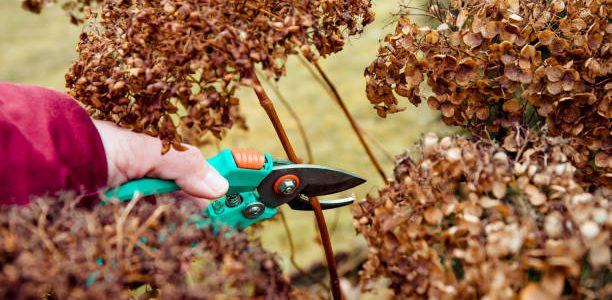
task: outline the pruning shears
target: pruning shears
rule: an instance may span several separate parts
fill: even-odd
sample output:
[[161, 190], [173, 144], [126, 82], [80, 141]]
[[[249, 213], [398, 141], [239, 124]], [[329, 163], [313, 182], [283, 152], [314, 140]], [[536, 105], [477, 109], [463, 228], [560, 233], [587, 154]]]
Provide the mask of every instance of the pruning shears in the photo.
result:
[[[230, 230], [243, 229], [257, 222], [271, 218], [277, 214], [279, 205], [288, 204], [293, 210], [313, 210], [308, 197], [327, 195], [341, 192], [362, 184], [365, 180], [351, 173], [330, 167], [310, 164], [298, 164], [288, 161], [273, 159], [269, 154], [254, 150], [236, 149], [225, 149], [207, 161], [229, 182], [229, 189], [225, 197], [215, 200], [202, 212], [204, 218], [194, 221], [199, 229], [211, 225], [215, 234], [226, 225]], [[121, 201], [131, 200], [137, 193], [144, 196], [166, 193], [181, 190], [173, 181], [150, 178], [143, 178], [126, 183], [107, 192], [104, 201], [115, 198]], [[328, 209], [340, 207], [351, 204], [355, 198], [349, 197], [344, 199], [332, 200], [320, 200], [321, 208]]]

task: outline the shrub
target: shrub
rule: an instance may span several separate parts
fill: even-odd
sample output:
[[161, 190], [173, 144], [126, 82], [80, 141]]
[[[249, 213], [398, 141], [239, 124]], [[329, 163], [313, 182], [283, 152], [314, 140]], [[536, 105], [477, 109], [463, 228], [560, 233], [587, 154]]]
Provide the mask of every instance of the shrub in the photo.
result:
[[258, 242], [249, 240], [244, 233], [227, 238], [222, 234], [216, 237], [208, 230], [197, 230], [190, 220], [198, 210], [187, 203], [167, 199], [156, 205], [146, 203], [98, 206], [90, 210], [76, 208], [74, 196], [65, 195], [58, 199], [40, 199], [26, 207], [4, 208], [0, 214], [0, 299], [53, 298], [60, 299], [129, 299], [131, 289], [147, 284], [152, 287], [151, 298], [158, 294], [163, 299], [212, 299], [217, 297], [244, 298], [287, 299], [292, 291], [289, 281], [283, 276], [274, 256], [265, 251]]
[[94, 12], [101, 4], [104, 0], [21, 0], [22, 7], [27, 10], [37, 14], [40, 14], [45, 6], [51, 5], [60, 2], [62, 9], [70, 16], [70, 22], [76, 25], [84, 22], [84, 20], [90, 16], [93, 8]]
[[591, 180], [608, 185], [612, 184], [612, 137], [610, 133], [612, 113], [612, 83], [609, 82], [612, 26], [609, 22], [608, 8], [604, 1], [568, 0], [540, 1], [499, 0], [482, 2], [477, 0], [452, 0], [447, 8], [436, 2], [424, 11], [440, 23], [436, 28], [416, 25], [407, 15], [400, 18], [394, 33], [387, 35], [375, 61], [366, 70], [367, 96], [381, 116], [402, 110], [397, 98], [406, 98], [415, 106], [425, 100], [421, 92], [421, 83], [426, 82], [433, 92], [426, 100], [430, 108], [441, 111], [445, 124], [467, 127], [474, 134], [502, 140], [510, 128], [518, 124], [537, 129], [546, 125], [549, 135], [564, 137], [579, 152], [572, 162]]
[[393, 181], [381, 190], [379, 196], [370, 195], [354, 209], [354, 224], [369, 244], [369, 258], [361, 275], [364, 286], [377, 277], [388, 277], [397, 298], [410, 299], [555, 299], [559, 298], [602, 299], [610, 296], [610, 234], [612, 226], [612, 190], [604, 187], [592, 193], [585, 190], [575, 176], [575, 168], [568, 158], [576, 152], [561, 137], [537, 136], [534, 132], [512, 130], [502, 145], [480, 138], [425, 136], [419, 146], [418, 159], [406, 154], [398, 159]]
[[[158, 0], [138, 1], [108, 0], [99, 16], [98, 25], [82, 35], [78, 48], [79, 57], [73, 64], [66, 78], [70, 94], [87, 106], [94, 117], [113, 121], [121, 125], [159, 137], [167, 147], [180, 148], [181, 135], [177, 133], [177, 126], [195, 130], [201, 135], [210, 132], [219, 138], [223, 129], [231, 127], [238, 116], [236, 90], [243, 85], [261, 89], [254, 71], [257, 64], [268, 77], [279, 79], [285, 72], [285, 64], [289, 55], [302, 53], [310, 62], [343, 49], [345, 35], [357, 35], [373, 18], [370, 0], [314, 1], [301, 1], [285, 0], [272, 3], [267, 1], [215, 0]], [[181, 115], [179, 124], [172, 118]]]

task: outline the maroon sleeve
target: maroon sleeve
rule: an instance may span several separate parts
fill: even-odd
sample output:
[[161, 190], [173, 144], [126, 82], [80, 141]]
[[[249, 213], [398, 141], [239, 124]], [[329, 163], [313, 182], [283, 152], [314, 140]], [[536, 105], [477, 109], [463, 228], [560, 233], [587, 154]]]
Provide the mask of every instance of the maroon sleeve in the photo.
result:
[[31, 196], [54, 195], [59, 191], [66, 190], [76, 191], [80, 194], [92, 194], [106, 184], [108, 174], [106, 158], [102, 142], [98, 132], [88, 115], [72, 98], [59, 92], [39, 87], [6, 83], [0, 83], [0, 204], [27, 204]]

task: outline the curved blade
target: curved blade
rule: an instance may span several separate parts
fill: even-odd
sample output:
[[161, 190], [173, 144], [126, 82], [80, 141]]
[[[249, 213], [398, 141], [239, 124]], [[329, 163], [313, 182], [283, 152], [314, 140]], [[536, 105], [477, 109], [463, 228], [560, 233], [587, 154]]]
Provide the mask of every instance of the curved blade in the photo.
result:
[[[355, 198], [352, 196], [340, 199], [328, 200], [319, 200], [322, 210], [336, 208], [352, 204]], [[311, 205], [308, 197], [304, 195], [300, 195], [299, 197], [289, 202], [288, 204], [292, 209], [297, 210], [313, 210], [312, 205]]]
[[[365, 180], [349, 172], [329, 167], [316, 165], [300, 164], [288, 165], [275, 166], [270, 174], [262, 181], [257, 190], [260, 195], [261, 201], [268, 206], [275, 207], [283, 204], [297, 198], [301, 194], [311, 197], [332, 194], [347, 190], [365, 182]], [[296, 175], [299, 179], [299, 185], [295, 191], [289, 195], [279, 195], [274, 190], [274, 185], [278, 178], [285, 175]]]

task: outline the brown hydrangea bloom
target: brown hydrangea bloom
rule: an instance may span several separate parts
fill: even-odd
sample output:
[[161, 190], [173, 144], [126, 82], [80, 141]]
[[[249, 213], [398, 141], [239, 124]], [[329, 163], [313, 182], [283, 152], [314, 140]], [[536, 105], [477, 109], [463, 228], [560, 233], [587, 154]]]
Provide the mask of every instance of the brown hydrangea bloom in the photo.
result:
[[[0, 214], [0, 299], [38, 299], [45, 294], [47, 299], [130, 299], [130, 289], [148, 284], [153, 288], [152, 297], [159, 293], [159, 299], [214, 299], [219, 297], [237, 299], [253, 298], [264, 299], [287, 299], [292, 291], [289, 281], [283, 276], [274, 256], [264, 250], [258, 242], [247, 240], [246, 234], [238, 234], [228, 239], [222, 234], [216, 237], [208, 230], [197, 230], [190, 220], [197, 209], [188, 205], [186, 201], [160, 200], [157, 206], [141, 201], [135, 205], [114, 205], [98, 206], [90, 210], [75, 208], [76, 199], [67, 195], [59, 199], [41, 199], [27, 207], [4, 208]], [[189, 281], [185, 275], [189, 269]]]
[[90, 16], [91, 12], [99, 7], [104, 0], [21, 0], [22, 7], [27, 10], [37, 14], [41, 13], [44, 7], [50, 5], [60, 3], [62, 8], [70, 16], [70, 22], [76, 25], [82, 23], [86, 18]]
[[468, 127], [473, 133], [503, 138], [509, 127], [519, 124], [540, 128], [546, 124], [551, 135], [565, 137], [581, 154], [580, 160], [573, 161], [585, 174], [598, 173], [607, 186], [612, 184], [612, 85], [609, 81], [611, 69], [612, 25], [608, 24], [610, 6], [601, 0], [578, 0], [530, 1], [508, 0], [483, 1], [473, 0], [452, 0], [447, 8], [434, 5], [426, 11], [441, 23], [437, 28], [416, 25], [406, 16], [400, 18], [394, 33], [387, 35], [375, 61], [366, 70], [367, 96], [381, 116], [399, 111], [398, 97], [406, 97], [414, 106], [424, 101], [420, 88], [424, 81], [430, 86], [433, 93], [426, 101], [432, 109], [440, 110], [445, 124]]
[[167, 148], [171, 145], [177, 146], [181, 139], [176, 130], [178, 126], [198, 130], [202, 135], [209, 131], [219, 138], [223, 129], [231, 127], [237, 116], [236, 107], [239, 101], [234, 92], [242, 85], [253, 86], [256, 65], [268, 76], [278, 79], [285, 73], [285, 63], [289, 55], [301, 53], [311, 61], [342, 50], [346, 36], [358, 34], [373, 18], [370, 0], [312, 1], [290, 0], [275, 1], [209, 0], [107, 0], [99, 16], [98, 25], [82, 35], [78, 48], [79, 56], [66, 76], [67, 86], [73, 96], [87, 106], [94, 117], [111, 120], [120, 125], [161, 137]]
[[371, 195], [354, 209], [354, 224], [369, 243], [369, 259], [361, 274], [364, 285], [379, 277], [387, 277], [396, 296], [403, 299], [607, 299], [612, 293], [612, 284], [609, 279], [611, 269], [612, 191], [605, 187], [593, 193], [586, 192], [574, 176], [575, 168], [569, 161], [575, 151], [560, 138], [539, 137], [534, 133], [513, 131], [501, 146], [488, 140], [426, 135], [420, 145], [419, 158], [415, 160], [408, 155], [399, 158], [395, 171], [395, 180], [381, 191], [379, 196]]

